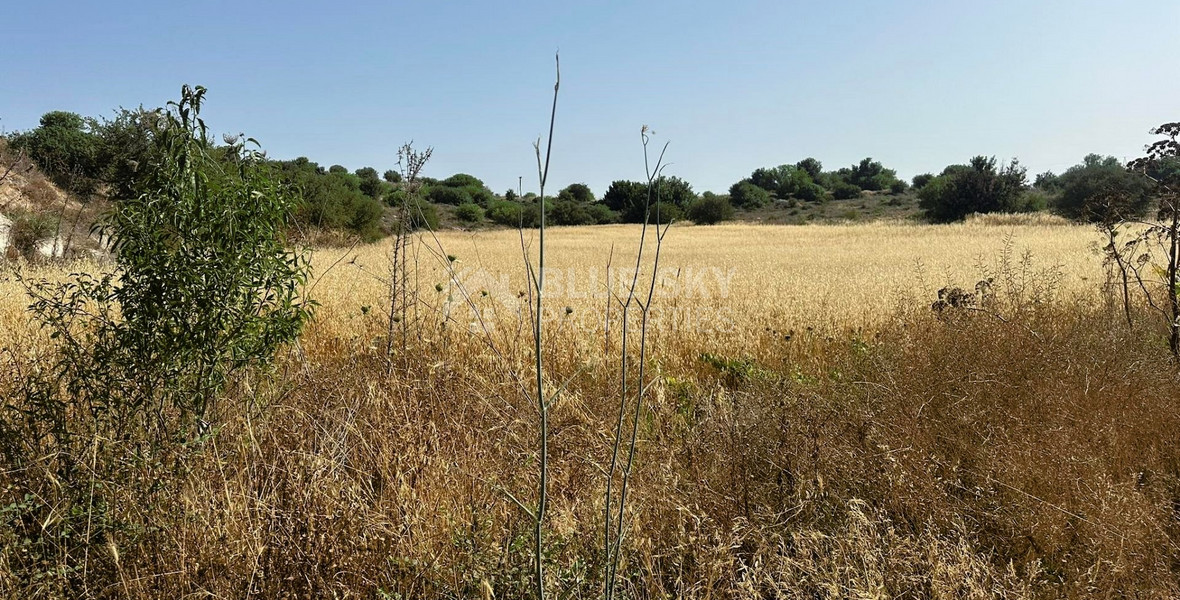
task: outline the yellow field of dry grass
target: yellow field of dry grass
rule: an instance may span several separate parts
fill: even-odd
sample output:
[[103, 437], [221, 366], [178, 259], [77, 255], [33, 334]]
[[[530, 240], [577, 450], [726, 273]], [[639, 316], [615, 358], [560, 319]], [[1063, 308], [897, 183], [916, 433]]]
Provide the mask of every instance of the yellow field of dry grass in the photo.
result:
[[[1099, 237], [1093, 227], [1056, 223], [1030, 224], [980, 221], [955, 225], [871, 224], [795, 226], [736, 224], [712, 226], [674, 226], [664, 239], [653, 311], [667, 326], [738, 335], [767, 327], [787, 329], [870, 326], [891, 315], [899, 304], [930, 304], [942, 286], [959, 286], [969, 290], [998, 269], [1007, 250], [1014, 272], [1027, 252], [1031, 259], [1029, 277], [1054, 269], [1060, 274], [1059, 293], [1064, 296], [1097, 297], [1103, 280], [1102, 260], [1097, 251]], [[449, 231], [422, 237], [417, 253], [422, 297], [456, 320], [470, 318], [469, 298], [482, 313], [511, 314], [518, 297], [528, 290], [520, 233], [509, 230], [471, 232]], [[618, 292], [633, 268], [640, 232], [639, 226], [552, 228], [547, 233], [547, 303], [553, 310], [574, 309], [569, 319], [582, 327], [600, 327], [608, 289]], [[314, 252], [313, 295], [335, 326], [355, 322], [365, 307], [376, 312], [386, 300], [390, 242], [347, 249], [321, 249]], [[536, 231], [526, 231], [522, 241], [535, 261]], [[643, 274], [650, 275], [652, 245], [650, 237]], [[449, 270], [447, 255], [456, 259]]]
[[[620, 585], [624, 598], [933, 597], [979, 598], [1174, 597], [1180, 590], [1174, 508], [1180, 500], [1180, 399], [1157, 319], [1143, 312], [1130, 328], [1102, 299], [1103, 270], [1094, 229], [1057, 222], [990, 219], [945, 226], [876, 223], [833, 226], [673, 226], [665, 238], [657, 280], [648, 395], [637, 418], [638, 444]], [[516, 505], [537, 500], [536, 405], [529, 397], [531, 343], [521, 237], [516, 231], [443, 232], [413, 242], [419, 296], [407, 352], [385, 353], [390, 243], [314, 250], [310, 294], [321, 306], [297, 347], [281, 354], [273, 381], [249, 378], [233, 389], [209, 418], [220, 431], [179, 469], [133, 462], [135, 477], [105, 481], [112, 520], [133, 525], [92, 546], [46, 545], [42, 554], [0, 553], [0, 590], [30, 573], [51, 573], [42, 589], [86, 587], [61, 566], [87, 564], [86, 578], [136, 599], [165, 596], [398, 598], [527, 596], [532, 523]], [[603, 497], [620, 397], [618, 329], [604, 332], [610, 285], [634, 266], [638, 226], [551, 228], [547, 234], [546, 386], [570, 380], [550, 416], [549, 586], [571, 597], [594, 597], [601, 588]], [[47, 347], [32, 329], [19, 283], [0, 277], [0, 345], [17, 351], [0, 357], [0, 391], [20, 389], [21, 374], [39, 359], [21, 351]], [[997, 299], [994, 315], [951, 311], [935, 318], [929, 306], [944, 285], [966, 288], [991, 275]], [[57, 278], [102, 264], [23, 266], [29, 276]], [[52, 507], [66, 494], [50, 476], [24, 482]], [[32, 509], [39, 520], [13, 524], [13, 532], [64, 526]], [[536, 232], [524, 233], [525, 248], [535, 248]]]
[[[872, 324], [890, 313], [900, 300], [932, 300], [938, 288], [954, 284], [969, 289], [995, 267], [1007, 245], [1017, 260], [1028, 251], [1037, 270], [1058, 266], [1062, 274], [1061, 291], [1066, 294], [1097, 294], [1103, 274], [1094, 228], [1080, 225], [1002, 225], [983, 224], [921, 225], [876, 223], [849, 225], [780, 226], [733, 224], [706, 227], [674, 226], [665, 238], [655, 307], [668, 307], [694, 303], [727, 307], [740, 326], [860, 326]], [[418, 256], [424, 299], [437, 292], [436, 304], [463, 303], [453, 279], [466, 284], [472, 297], [489, 290], [488, 300], [504, 305], [527, 287], [520, 234], [512, 229], [474, 232], [446, 231], [421, 238]], [[552, 228], [547, 232], [548, 298], [553, 306], [570, 306], [580, 313], [602, 313], [608, 281], [617, 283], [633, 267], [640, 226], [615, 226]], [[362, 307], [381, 307], [385, 301], [391, 243], [387, 241], [351, 248], [314, 249], [312, 295], [328, 314], [344, 319], [361, 314]], [[19, 326], [25, 298], [14, 281], [0, 282], [0, 323], [6, 328]], [[30, 274], [52, 276], [62, 271], [58, 266], [28, 268]], [[102, 265], [77, 262], [69, 270], [95, 270]], [[525, 246], [536, 246], [536, 231], [524, 232]], [[456, 258], [452, 272], [444, 268], [445, 254]]]

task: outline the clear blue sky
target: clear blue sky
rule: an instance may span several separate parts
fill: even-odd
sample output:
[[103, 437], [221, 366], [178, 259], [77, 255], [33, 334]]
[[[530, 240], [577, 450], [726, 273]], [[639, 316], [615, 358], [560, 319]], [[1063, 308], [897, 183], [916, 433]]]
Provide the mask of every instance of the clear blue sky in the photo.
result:
[[1067, 168], [1091, 152], [1134, 158], [1150, 140], [1149, 127], [1180, 118], [1180, 3], [1175, 0], [824, 1], [536, 2], [445, 1], [393, 2], [174, 2], [166, 0], [109, 2], [43, 0], [13, 3], [3, 11], [0, 53], [0, 129], [29, 129], [49, 109], [108, 116], [117, 106], [157, 106], [177, 97], [182, 82], [209, 87], [206, 117], [213, 131], [251, 134], [274, 158], [308, 157], [326, 166], [392, 168], [397, 147], [407, 140], [436, 149], [427, 176], [472, 172], [500, 193], [525, 176], [525, 191], [536, 188], [531, 142], [546, 129], [553, 76], [553, 52], [560, 48], [563, 68], [551, 186], [584, 181], [599, 195], [613, 179], [640, 179], [643, 173], [638, 131], [646, 123], [669, 142], [670, 172], [689, 180], [698, 191], [722, 191], [755, 168], [815, 157], [832, 169], [870, 155], [908, 177], [982, 154], [1021, 159], [1032, 173]]

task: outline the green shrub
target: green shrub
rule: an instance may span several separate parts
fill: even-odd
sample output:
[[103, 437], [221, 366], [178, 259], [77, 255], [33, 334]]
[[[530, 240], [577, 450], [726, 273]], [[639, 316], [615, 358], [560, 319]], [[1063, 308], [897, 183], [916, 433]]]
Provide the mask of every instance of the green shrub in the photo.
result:
[[460, 189], [467, 193], [473, 203], [485, 208], [491, 205], [496, 199], [495, 195], [488, 188], [481, 186], [466, 186]]
[[977, 156], [972, 159], [969, 165], [953, 165], [946, 168], [940, 176], [930, 181], [919, 193], [920, 203], [928, 219], [934, 222], [950, 222], [960, 220], [973, 213], [1018, 212], [1022, 209], [1021, 198], [1026, 188], [1026, 170], [1015, 161], [1002, 167], [998, 167], [995, 158]]
[[933, 174], [927, 173], [917, 175], [912, 178], [912, 187], [916, 190], [920, 190], [935, 177]]
[[619, 222], [619, 214], [611, 210], [604, 203], [596, 202], [586, 207], [587, 211], [594, 220], [595, 224], [607, 224]]
[[536, 201], [530, 202], [517, 202], [497, 201], [487, 210], [487, 218], [498, 224], [515, 228], [534, 228], [539, 226], [540, 218], [539, 206]]
[[590, 188], [586, 185], [582, 183], [575, 183], [569, 185], [560, 191], [558, 195], [558, 199], [564, 199], [579, 202], [588, 205], [594, 203], [596, 199]]
[[748, 210], [760, 208], [770, 203], [770, 194], [764, 189], [749, 180], [743, 180], [736, 183], [730, 188], [729, 193], [730, 200], [733, 206]]
[[97, 187], [104, 170], [98, 159], [100, 139], [94, 132], [97, 126], [95, 122], [72, 112], [54, 111], [43, 115], [37, 128], [28, 132], [11, 136], [10, 143], [16, 150], [24, 150], [53, 181], [66, 190], [83, 195], [92, 193]]
[[[360, 187], [360, 178], [350, 173], [339, 170], [325, 172], [315, 163], [302, 156], [294, 160], [269, 163], [278, 171], [276, 175], [284, 185], [293, 191], [299, 199], [296, 217], [298, 221], [318, 228], [348, 230], [368, 240], [376, 239], [381, 236], [380, 220], [383, 213], [382, 202], [364, 193]], [[396, 189], [385, 194], [386, 203]]]
[[424, 196], [431, 202], [438, 204], [447, 204], [456, 206], [467, 203], [473, 203], [474, 200], [466, 189], [441, 185], [434, 185], [424, 190]]
[[433, 204], [420, 198], [409, 201], [408, 210], [409, 228], [411, 231], [423, 229], [427, 229], [434, 231], [439, 229], [440, 222], [437, 207]]
[[841, 180], [837, 180], [830, 188], [834, 199], [843, 200], [858, 198], [862, 194], [862, 189], [857, 185]]
[[451, 187], [484, 187], [484, 182], [481, 180], [471, 175], [463, 173], [457, 173], [442, 181], [443, 185]]
[[909, 189], [909, 185], [903, 180], [897, 179], [892, 182], [889, 187], [890, 193], [894, 195], [898, 195], [903, 194]]
[[732, 219], [734, 215], [734, 210], [728, 198], [724, 196], [720, 196], [707, 192], [687, 208], [686, 217], [696, 224], [709, 225]]
[[484, 218], [484, 209], [478, 205], [473, 203], [466, 203], [458, 206], [455, 213], [457, 218], [462, 221], [468, 223], [480, 223]]
[[555, 225], [561, 225], [568, 226], [593, 224], [596, 222], [594, 217], [590, 213], [586, 204], [572, 199], [564, 199], [559, 197], [559, 199], [553, 202], [553, 207], [547, 218], [549, 222]]
[[822, 200], [826, 194], [826, 190], [818, 184], [813, 182], [807, 182], [799, 187], [794, 193], [794, 197], [809, 202], [816, 202]]
[[1070, 168], [1053, 182], [1061, 191], [1055, 202], [1055, 208], [1065, 216], [1073, 219], [1094, 222], [1108, 222], [1139, 217], [1146, 213], [1151, 203], [1151, 191], [1148, 179], [1137, 173], [1130, 172], [1115, 158], [1091, 154], [1084, 158], [1083, 163]]
[[847, 181], [863, 190], [877, 191], [888, 189], [897, 180], [895, 171], [884, 168], [882, 164], [869, 158], [865, 158], [856, 165], [852, 165]]

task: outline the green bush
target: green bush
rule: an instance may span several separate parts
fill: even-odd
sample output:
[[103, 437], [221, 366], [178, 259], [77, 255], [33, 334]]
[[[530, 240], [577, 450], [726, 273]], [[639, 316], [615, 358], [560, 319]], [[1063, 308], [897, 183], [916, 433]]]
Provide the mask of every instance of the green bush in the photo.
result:
[[83, 195], [91, 194], [97, 187], [104, 168], [98, 161], [99, 139], [94, 132], [96, 125], [93, 120], [85, 119], [74, 112], [54, 111], [43, 115], [37, 128], [28, 132], [11, 136], [10, 143], [13, 148], [25, 151], [52, 180], [66, 190]]
[[1061, 214], [1072, 219], [1094, 222], [1111, 222], [1116, 220], [1140, 217], [1147, 212], [1151, 204], [1151, 191], [1148, 179], [1137, 173], [1130, 172], [1115, 158], [1092, 154], [1085, 157], [1082, 164], [1072, 167], [1053, 182], [1061, 191], [1055, 202], [1055, 207]]
[[897, 179], [890, 184], [889, 189], [891, 194], [896, 195], [904, 194], [909, 189], [909, 185], [903, 180]]
[[547, 221], [555, 225], [569, 226], [594, 224], [596, 220], [590, 213], [588, 209], [588, 205], [578, 201], [559, 197], [553, 204], [551, 213], [547, 216]]
[[[276, 169], [279, 180], [297, 195], [299, 200], [296, 218], [299, 222], [319, 228], [348, 230], [370, 241], [381, 237], [380, 222], [383, 211], [382, 202], [364, 193], [360, 187], [360, 179], [354, 175], [340, 170], [326, 172], [315, 163], [302, 156], [294, 160], [270, 163]], [[389, 196], [396, 191], [391, 191], [385, 195], [387, 203]]]
[[863, 190], [876, 191], [887, 189], [897, 180], [895, 171], [884, 168], [882, 164], [869, 158], [865, 158], [856, 165], [851, 166], [848, 182]]
[[730, 188], [729, 193], [730, 200], [733, 206], [744, 209], [749, 210], [760, 208], [770, 203], [770, 194], [764, 189], [749, 180], [743, 180], [736, 183]]
[[424, 229], [435, 231], [439, 229], [440, 223], [437, 207], [433, 204], [422, 199], [413, 199], [408, 202], [407, 207], [409, 230], [413, 231]]
[[826, 190], [818, 184], [813, 182], [808, 182], [797, 189], [794, 194], [794, 197], [808, 202], [816, 202], [822, 200], [826, 194]]
[[912, 187], [916, 190], [920, 190], [935, 177], [934, 174], [926, 173], [917, 175], [912, 178]]
[[424, 190], [424, 196], [431, 202], [438, 204], [447, 204], [456, 206], [467, 203], [473, 203], [474, 200], [466, 189], [444, 185], [434, 185]]
[[953, 165], [946, 168], [941, 175], [930, 181], [919, 192], [920, 204], [928, 219], [934, 222], [949, 222], [961, 220], [971, 213], [1020, 212], [1023, 207], [1021, 198], [1026, 188], [1026, 170], [1015, 161], [1002, 167], [998, 167], [995, 158], [977, 156], [972, 159], [969, 165]]
[[587, 211], [594, 220], [595, 224], [607, 224], [619, 222], [619, 215], [602, 203], [596, 202], [586, 207]]
[[480, 206], [485, 208], [491, 205], [496, 199], [495, 195], [488, 188], [481, 186], [466, 186], [461, 189], [470, 197], [472, 202]]
[[1061, 187], [1060, 177], [1051, 171], [1046, 171], [1035, 176], [1033, 187], [1037, 189], [1050, 193], [1055, 193], [1060, 191]]
[[694, 223], [702, 225], [710, 225], [733, 219], [734, 209], [727, 197], [707, 192], [695, 202], [689, 206], [686, 212], [686, 217]]
[[633, 223], [642, 223], [649, 211], [653, 222], [656, 204], [661, 204], [661, 219], [680, 218], [683, 214], [683, 208], [697, 199], [689, 183], [677, 177], [669, 176], [656, 179], [650, 197], [647, 183], [628, 181], [614, 181], [603, 196], [602, 203], [608, 208], [616, 212], [622, 222]]
[[463, 173], [457, 173], [442, 181], [443, 185], [451, 187], [484, 187], [484, 182], [481, 180], [471, 175]]
[[843, 200], [858, 198], [862, 194], [862, 189], [857, 185], [841, 180], [837, 180], [830, 188], [834, 199]]
[[588, 205], [595, 202], [595, 197], [590, 188], [586, 185], [582, 183], [574, 183], [566, 187], [559, 192], [558, 198], [579, 202]]
[[822, 163], [817, 159], [809, 157], [798, 162], [795, 167], [807, 173], [813, 182], [819, 183], [822, 173]]
[[484, 218], [484, 209], [478, 205], [473, 203], [466, 203], [458, 206], [455, 214], [458, 219], [466, 223], [480, 223]]
[[[519, 202], [497, 201], [487, 210], [487, 218], [498, 224], [514, 228], [535, 228], [539, 226], [540, 220], [540, 210], [537, 202]], [[546, 207], [552, 209], [551, 205]]]

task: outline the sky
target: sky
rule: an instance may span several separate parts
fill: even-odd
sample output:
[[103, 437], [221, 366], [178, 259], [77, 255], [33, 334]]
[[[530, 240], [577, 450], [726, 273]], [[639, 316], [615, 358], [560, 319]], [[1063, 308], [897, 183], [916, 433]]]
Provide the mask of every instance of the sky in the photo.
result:
[[1019, 159], [1032, 173], [1062, 171], [1092, 152], [1130, 159], [1141, 155], [1152, 126], [1180, 119], [1180, 3], [1175, 0], [1000, 0], [792, 1], [492, 2], [473, 0], [401, 2], [223, 2], [40, 0], [5, 7], [0, 38], [0, 132], [30, 129], [49, 110], [66, 110], [89, 116], [111, 116], [117, 107], [155, 107], [177, 98], [182, 83], [208, 87], [204, 116], [212, 131], [254, 136], [273, 159], [307, 157], [325, 166], [396, 168], [398, 147], [409, 141], [434, 153], [423, 174], [440, 178], [462, 171], [479, 177], [499, 194], [523, 181], [523, 191], [537, 191], [537, 168], [532, 142], [547, 131], [554, 78], [554, 53], [560, 51], [562, 76], [548, 189], [582, 181], [600, 195], [614, 179], [644, 179], [640, 127], [652, 127], [655, 147], [667, 142], [668, 173], [688, 180], [696, 191], [722, 192], [755, 169], [816, 157], [830, 170], [872, 157], [907, 178], [982, 155]]

